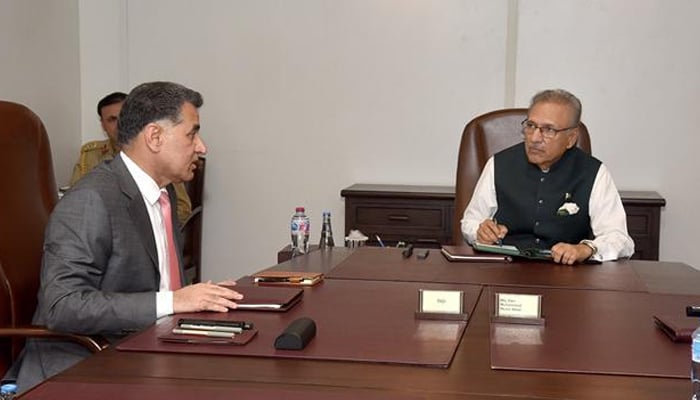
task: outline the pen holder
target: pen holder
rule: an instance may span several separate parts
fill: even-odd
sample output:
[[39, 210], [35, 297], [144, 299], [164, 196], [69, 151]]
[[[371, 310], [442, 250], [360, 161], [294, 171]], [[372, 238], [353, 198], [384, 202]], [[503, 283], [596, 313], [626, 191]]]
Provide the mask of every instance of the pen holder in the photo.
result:
[[315, 337], [316, 331], [316, 324], [311, 318], [303, 317], [292, 322], [276, 339], [274, 345], [276, 349], [285, 350], [301, 350]]

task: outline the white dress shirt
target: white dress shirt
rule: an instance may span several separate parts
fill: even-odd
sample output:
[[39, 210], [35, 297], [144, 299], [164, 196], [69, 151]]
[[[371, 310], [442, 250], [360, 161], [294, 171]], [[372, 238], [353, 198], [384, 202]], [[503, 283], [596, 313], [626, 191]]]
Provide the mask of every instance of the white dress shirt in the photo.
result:
[[134, 179], [143, 198], [150, 220], [156, 244], [160, 277], [160, 286], [159, 290], [156, 294], [156, 308], [157, 318], [173, 313], [173, 292], [170, 290], [169, 283], [170, 282], [167, 255], [166, 231], [160, 208], [159, 199], [161, 191], [167, 190], [159, 188], [156, 182], [132, 160], [123, 152], [120, 153], [125, 165]]
[[[630, 257], [634, 252], [634, 243], [627, 231], [626, 216], [618, 191], [608, 170], [605, 165], [601, 163], [592, 188], [589, 203], [589, 217], [594, 238], [593, 242], [597, 248], [597, 252], [590, 258], [599, 261], [614, 260], [620, 258]], [[494, 157], [491, 157], [487, 162], [474, 190], [471, 200], [465, 211], [461, 224], [462, 234], [470, 244], [475, 241], [479, 225], [485, 220], [493, 217], [498, 209], [495, 184], [494, 169]]]

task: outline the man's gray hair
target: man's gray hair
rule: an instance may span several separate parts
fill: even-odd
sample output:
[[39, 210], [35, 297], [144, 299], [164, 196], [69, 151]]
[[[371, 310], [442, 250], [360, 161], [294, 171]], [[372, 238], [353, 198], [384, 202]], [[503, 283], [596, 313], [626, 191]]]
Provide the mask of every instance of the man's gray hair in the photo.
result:
[[535, 94], [532, 99], [530, 104], [530, 108], [539, 103], [555, 103], [569, 106], [573, 112], [573, 118], [571, 126], [577, 126], [580, 124], [582, 111], [582, 106], [580, 101], [574, 94], [562, 89], [548, 89]]
[[118, 120], [118, 141], [120, 145], [125, 145], [131, 142], [147, 124], [165, 119], [175, 123], [181, 122], [181, 108], [186, 103], [190, 103], [196, 108], [200, 108], [204, 102], [200, 93], [179, 84], [171, 82], [156, 81], [144, 83], [136, 87], [129, 93], [124, 102]]

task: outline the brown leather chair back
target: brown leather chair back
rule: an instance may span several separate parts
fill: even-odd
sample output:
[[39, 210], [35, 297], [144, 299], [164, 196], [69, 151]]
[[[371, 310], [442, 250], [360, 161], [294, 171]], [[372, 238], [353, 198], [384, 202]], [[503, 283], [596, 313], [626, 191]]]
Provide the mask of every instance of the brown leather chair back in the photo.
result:
[[[522, 131], [521, 122], [526, 119], [528, 108], [516, 108], [493, 111], [476, 117], [467, 124], [462, 135], [458, 157], [455, 191], [455, 204], [452, 241], [454, 245], [463, 243], [460, 221], [472, 196], [473, 190], [488, 159], [497, 152], [522, 141]], [[586, 126], [582, 123], [579, 130], [578, 147], [590, 154], [591, 150], [590, 139]]]
[[[51, 212], [57, 201], [57, 192], [54, 174], [49, 140], [44, 126], [38, 116], [23, 105], [0, 100], [0, 170], [3, 174], [2, 184], [3, 188], [0, 198], [0, 287], [0, 326], [11, 327], [30, 324], [37, 302], [44, 230]], [[5, 356], [10, 345], [7, 339], [0, 343], [0, 353]], [[22, 343], [13, 339], [11, 354], [15, 355], [21, 347]], [[0, 368], [7, 359], [0, 362]], [[0, 375], [5, 372], [0, 369]]]

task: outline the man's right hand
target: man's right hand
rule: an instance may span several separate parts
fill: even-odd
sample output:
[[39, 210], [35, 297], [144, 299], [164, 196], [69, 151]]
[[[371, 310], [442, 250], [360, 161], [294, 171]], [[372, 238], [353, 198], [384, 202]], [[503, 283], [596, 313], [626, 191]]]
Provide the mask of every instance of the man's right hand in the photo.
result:
[[226, 312], [230, 309], [235, 309], [238, 305], [233, 301], [242, 299], [243, 297], [240, 293], [223, 286], [206, 282], [186, 286], [173, 292], [173, 309], [174, 313], [209, 311]]
[[494, 244], [503, 239], [506, 235], [508, 231], [507, 227], [503, 225], [499, 225], [491, 219], [485, 219], [479, 226], [477, 230], [477, 236], [476, 238], [479, 243], [488, 244]]

